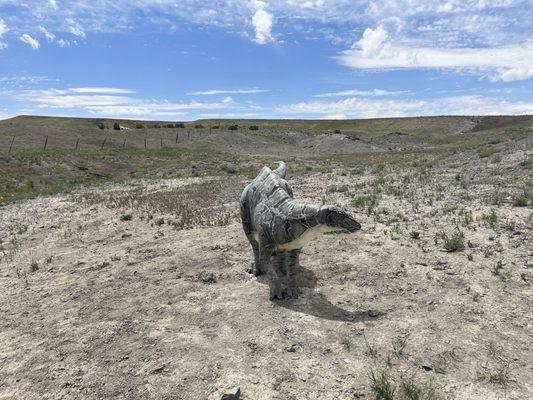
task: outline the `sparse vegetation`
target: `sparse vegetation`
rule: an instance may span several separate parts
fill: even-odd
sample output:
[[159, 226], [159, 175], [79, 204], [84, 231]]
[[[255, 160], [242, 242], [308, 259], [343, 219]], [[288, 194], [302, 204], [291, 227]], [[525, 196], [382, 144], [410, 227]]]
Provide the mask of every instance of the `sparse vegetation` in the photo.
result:
[[123, 221], [131, 221], [132, 219], [132, 214], [128, 212], [127, 212], [120, 214], [120, 220]]
[[450, 235], [449, 236], [445, 236], [444, 241], [444, 247], [446, 251], [450, 252], [454, 252], [461, 251], [465, 249], [464, 239], [464, 235], [461, 231], [457, 230]]
[[39, 270], [39, 266], [37, 262], [34, 260], [32, 260], [30, 264], [30, 270], [32, 273], [37, 271]]

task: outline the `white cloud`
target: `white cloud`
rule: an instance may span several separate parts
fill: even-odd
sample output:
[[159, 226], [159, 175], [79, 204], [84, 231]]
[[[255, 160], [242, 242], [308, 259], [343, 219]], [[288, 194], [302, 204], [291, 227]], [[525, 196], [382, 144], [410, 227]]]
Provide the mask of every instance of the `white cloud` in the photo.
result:
[[363, 99], [353, 97], [342, 100], [330, 102], [320, 101], [301, 102], [277, 107], [277, 111], [286, 114], [304, 116], [311, 118], [325, 118], [335, 115], [342, 115], [352, 118], [400, 117], [411, 116], [434, 115], [518, 115], [533, 113], [533, 102], [511, 101], [499, 98], [471, 95], [466, 95], [423, 100], [397, 100], [377, 98]]
[[55, 35], [47, 30], [45, 27], [41, 26], [38, 27], [38, 28], [45, 36], [47, 40], [52, 42], [53, 41], [55, 40]]
[[353, 89], [355, 90], [347, 90], [343, 91], [326, 93], [314, 95], [311, 97], [320, 98], [342, 97], [357, 96], [385, 96], [404, 95], [411, 94], [411, 91], [390, 91], [381, 89], [365, 90], [359, 90]]
[[40, 45], [39, 41], [36, 39], [27, 34], [23, 34], [20, 36], [20, 40], [25, 43], [29, 45], [33, 50], [35, 50], [39, 49]]
[[254, 27], [255, 31], [255, 37], [254, 41], [260, 44], [265, 44], [274, 41], [272, 34], [273, 20], [273, 15], [266, 10], [267, 5], [264, 1], [253, 0], [251, 3], [254, 8], [255, 8], [255, 12], [252, 18], [252, 23]]
[[135, 91], [128, 89], [119, 88], [103, 87], [77, 87], [68, 89], [69, 92], [76, 93], [90, 93], [111, 94], [128, 94], [135, 93]]
[[116, 116], [145, 117], [179, 115], [196, 110], [241, 109], [229, 96], [218, 102], [199, 102], [195, 101], [185, 102], [174, 102], [148, 100], [126, 95], [134, 92], [128, 89], [97, 87], [78, 87], [80, 88], [31, 90], [13, 91], [9, 92], [16, 101], [24, 104], [33, 106], [39, 109], [46, 109], [81, 110], [89, 114], [107, 116]]
[[364, 32], [360, 40], [353, 45], [352, 48], [359, 48], [360, 52], [363, 57], [369, 57], [378, 56], [383, 49], [384, 51], [384, 42], [388, 39], [388, 34], [384, 28], [380, 26], [374, 30], [367, 28]]
[[253, 88], [251, 89], [246, 89], [224, 90], [218, 90], [216, 89], [212, 90], [200, 91], [190, 92], [186, 94], [188, 95], [209, 95], [232, 94], [254, 94], [261, 93], [270, 92], [270, 89], [263, 89]]
[[[4, 20], [0, 18], [0, 39], [2, 39], [3, 35], [9, 30]], [[0, 40], [0, 50], [5, 49], [7, 46], [8, 45], [4, 42]]]
[[50, 6], [54, 9], [58, 9], [57, 1], [55, 0], [49, 0], [49, 2]]
[[329, 115], [325, 115], [320, 119], [331, 120], [344, 120], [349, 118], [345, 115], [347, 114], [327, 114]]
[[69, 25], [68, 30], [70, 33], [76, 36], [84, 38], [86, 37], [86, 34], [82, 28], [74, 19], [70, 18], [66, 20]]
[[533, 74], [533, 41], [528, 41], [520, 45], [516, 44], [498, 47], [480, 48], [458, 48], [420, 47], [393, 43], [387, 39], [388, 35], [381, 26], [374, 30], [366, 29], [361, 39], [355, 43], [352, 49], [343, 52], [337, 58], [341, 64], [352, 68], [363, 69], [412, 68], [446, 68], [458, 70], [464, 69], [477, 71], [481, 74], [489, 75], [491, 80], [503, 80], [507, 81], [530, 78]]

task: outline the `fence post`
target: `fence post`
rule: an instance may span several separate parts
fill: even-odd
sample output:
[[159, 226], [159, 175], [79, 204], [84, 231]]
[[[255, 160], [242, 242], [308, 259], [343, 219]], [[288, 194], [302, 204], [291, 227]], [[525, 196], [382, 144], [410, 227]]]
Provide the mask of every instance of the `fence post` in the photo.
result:
[[179, 133], [178, 131], [176, 134], [175, 143], [177, 144], [178, 143]]
[[124, 139], [122, 149], [124, 150], [125, 149], [126, 139], [125, 137]]
[[160, 147], [163, 148], [163, 140], [161, 136], [160, 139]]
[[190, 137], [190, 127], [187, 132], [187, 138], [189, 141]]
[[14, 135], [11, 141], [9, 149], [8, 154], [11, 153], [12, 147], [15, 139], [15, 135]]
[[45, 139], [45, 141], [43, 150], [45, 151], [47, 146], [48, 138], [48, 134]]
[[148, 139], [144, 138], [144, 147], [146, 150], [147, 146], [147, 140]]
[[103, 143], [102, 141], [101, 149], [103, 149], [105, 145], [107, 138], [108, 137], [104, 138]]
[[75, 149], [78, 150], [79, 138], [77, 138]]

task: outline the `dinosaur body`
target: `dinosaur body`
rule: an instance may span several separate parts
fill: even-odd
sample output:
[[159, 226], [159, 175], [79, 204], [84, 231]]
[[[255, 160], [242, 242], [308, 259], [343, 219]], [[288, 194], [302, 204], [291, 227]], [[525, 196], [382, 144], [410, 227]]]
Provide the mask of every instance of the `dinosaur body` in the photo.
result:
[[252, 271], [255, 276], [267, 272], [270, 276], [271, 298], [297, 297], [298, 290], [295, 284], [293, 269], [298, 265], [299, 254], [301, 250], [311, 239], [324, 232], [339, 231], [353, 232], [360, 229], [360, 224], [347, 214], [336, 207], [300, 204], [294, 201], [292, 188], [285, 179], [287, 171], [285, 163], [281, 162], [275, 171], [265, 166], [260, 173], [244, 190], [241, 196], [240, 205], [241, 217], [244, 231], [252, 247], [254, 258]]

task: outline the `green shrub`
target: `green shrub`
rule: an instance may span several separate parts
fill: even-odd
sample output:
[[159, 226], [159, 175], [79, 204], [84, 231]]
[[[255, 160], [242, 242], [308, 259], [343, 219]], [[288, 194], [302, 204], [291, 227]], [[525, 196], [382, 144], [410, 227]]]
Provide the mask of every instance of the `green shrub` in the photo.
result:
[[205, 127], [201, 124], [197, 124], [193, 127], [196, 129], [202, 129]]
[[450, 236], [445, 236], [444, 241], [444, 247], [446, 251], [451, 252], [461, 251], [465, 249], [464, 240], [464, 234], [460, 231], [456, 231]]
[[259, 130], [259, 126], [255, 125], [251, 125], [249, 128], [249, 130], [255, 131]]
[[113, 129], [116, 130], [120, 130], [121, 128], [118, 122], [115, 122], [113, 125]]
[[488, 214], [484, 214], [482, 215], [482, 219], [484, 220], [486, 225], [493, 229], [495, 229], [497, 225], [498, 220], [498, 216], [495, 211], [496, 210], [490, 210], [492, 211]]
[[516, 207], [527, 207], [529, 202], [528, 194], [525, 192], [519, 195], [514, 198], [513, 205]]
[[410, 237], [413, 239], [417, 240], [420, 239], [420, 232], [416, 231], [411, 231], [410, 233]]
[[135, 125], [136, 129], [143, 129], [146, 127], [142, 124], [139, 123]]
[[499, 153], [499, 150], [497, 148], [489, 146], [488, 146], [478, 149], [478, 154], [479, 158], [485, 158], [490, 156], [496, 153]]
[[173, 126], [176, 128], [185, 128], [185, 124], [181, 122], [179, 123], [177, 123]]
[[238, 130], [238, 125], [236, 124], [234, 125], [227, 126], [229, 127], [226, 129], [231, 130], [235, 131]]
[[120, 215], [120, 220], [123, 221], [128, 221], [132, 220], [132, 214], [128, 212], [124, 213]]

